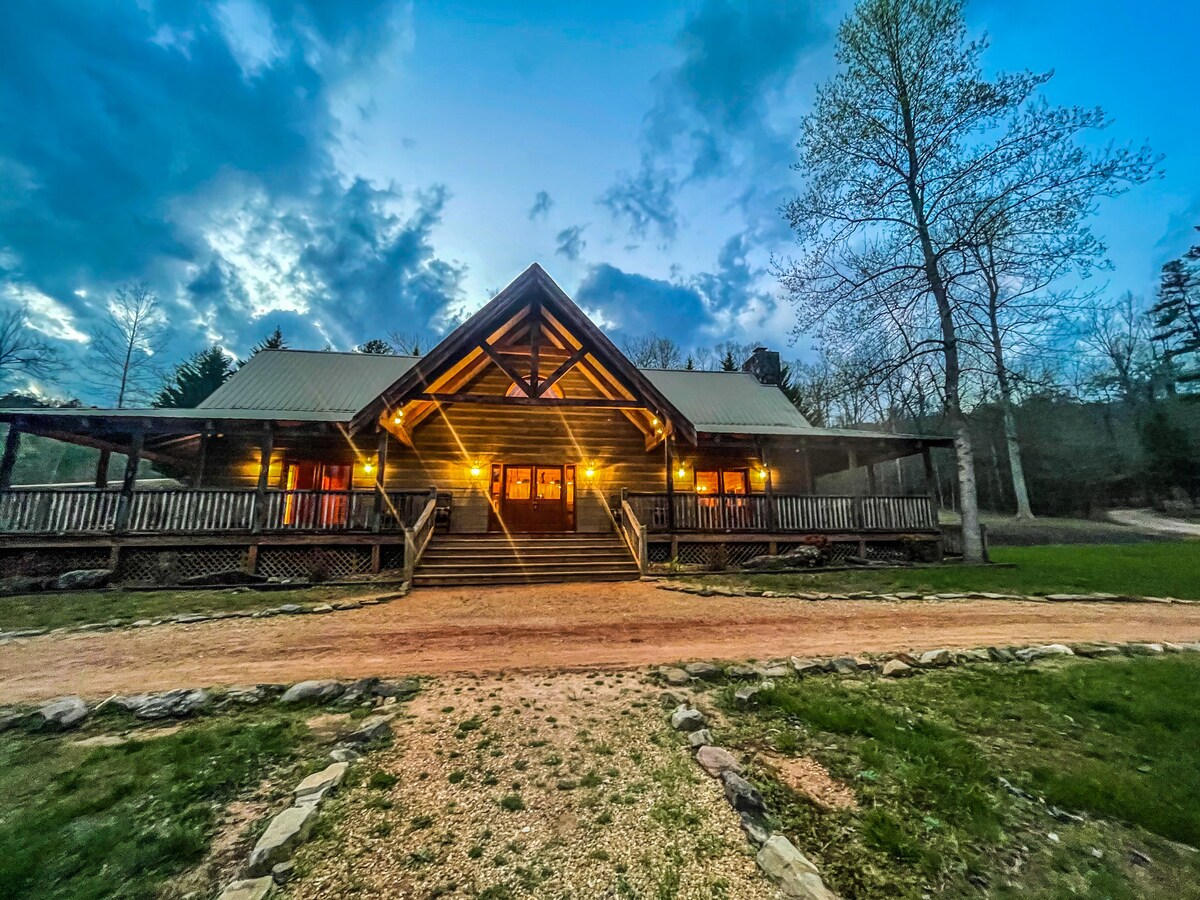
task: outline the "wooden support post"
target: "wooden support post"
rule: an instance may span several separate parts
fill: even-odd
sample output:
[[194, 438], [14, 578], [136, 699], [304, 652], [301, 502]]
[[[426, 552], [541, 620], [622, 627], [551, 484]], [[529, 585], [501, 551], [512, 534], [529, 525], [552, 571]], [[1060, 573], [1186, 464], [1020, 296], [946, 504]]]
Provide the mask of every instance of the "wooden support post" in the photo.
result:
[[111, 451], [107, 450], [100, 450], [95, 473], [94, 486], [98, 489], [103, 489], [108, 487], [108, 470], [111, 458]]
[[371, 545], [371, 574], [379, 574], [382, 567], [382, 545], [377, 542]]
[[[768, 530], [773, 533], [777, 530], [777, 513], [773, 488], [773, 479], [771, 470], [761, 441], [756, 441], [760, 464], [765, 472], [765, 479], [764, 484], [767, 503], [767, 510], [766, 523]], [[769, 555], [775, 555], [773, 550]]]
[[[846, 448], [848, 470], [852, 472], [859, 467], [857, 451], [851, 446]], [[854, 476], [855, 494], [859, 493], [857, 489], [858, 487], [857, 477]]]
[[259, 555], [259, 544], [255, 543], [249, 546], [247, 551], [246, 570], [249, 574], [257, 574]]
[[128, 530], [132, 508], [134, 490], [144, 442], [144, 426], [139, 424], [134, 429], [123, 475], [120, 495], [114, 528], [118, 534]]
[[664, 441], [664, 452], [666, 476], [667, 528], [669, 533], [673, 534], [675, 530], [674, 485], [673, 459], [670, 448], [670, 438], [666, 437]]
[[109, 555], [107, 568], [112, 572], [116, 572], [120, 563], [121, 548], [120, 544], [114, 542], [109, 549]]
[[196, 471], [193, 484], [197, 488], [202, 487], [205, 474], [209, 445], [211, 437], [209, 429], [206, 425], [201, 431], [199, 437], [198, 455]]
[[932, 519], [936, 525], [938, 517], [938, 506], [934, 487], [935, 473], [930, 446], [926, 445], [921, 449], [924, 477], [924, 488], [928, 498]]
[[252, 518], [252, 532], [258, 534], [263, 530], [266, 520], [267, 511], [266, 504], [266, 493], [269, 481], [269, 472], [271, 459], [273, 452], [274, 431], [272, 422], [265, 422], [263, 429], [263, 433], [260, 446], [260, 468], [257, 481], [254, 502], [254, 514]]
[[12, 477], [19, 451], [21, 431], [18, 422], [12, 422], [9, 426], [4, 445], [3, 455], [0, 459], [0, 490], [9, 491], [12, 485]]
[[808, 442], [801, 439], [799, 451], [801, 459], [802, 473], [802, 482], [805, 493], [812, 495], [815, 491], [815, 481], [812, 470], [811, 461], [808, 450]]
[[[388, 430], [378, 425], [374, 506], [371, 526], [374, 533], [381, 532], [385, 508], [386, 493], [385, 485], [388, 450]], [[373, 552], [373, 567], [378, 556], [379, 545], [377, 543]]]
[[878, 496], [878, 485], [876, 467], [874, 463], [866, 463], [867, 480], [868, 486], [868, 496]]

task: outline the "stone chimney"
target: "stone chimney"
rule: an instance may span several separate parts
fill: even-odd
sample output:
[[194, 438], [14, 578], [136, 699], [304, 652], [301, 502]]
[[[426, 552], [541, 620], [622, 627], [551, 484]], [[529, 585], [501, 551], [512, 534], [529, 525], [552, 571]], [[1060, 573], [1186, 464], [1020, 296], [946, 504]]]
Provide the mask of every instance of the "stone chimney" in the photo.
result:
[[780, 354], [761, 346], [755, 348], [751, 356], [742, 364], [742, 371], [752, 374], [761, 384], [780, 386], [782, 373]]

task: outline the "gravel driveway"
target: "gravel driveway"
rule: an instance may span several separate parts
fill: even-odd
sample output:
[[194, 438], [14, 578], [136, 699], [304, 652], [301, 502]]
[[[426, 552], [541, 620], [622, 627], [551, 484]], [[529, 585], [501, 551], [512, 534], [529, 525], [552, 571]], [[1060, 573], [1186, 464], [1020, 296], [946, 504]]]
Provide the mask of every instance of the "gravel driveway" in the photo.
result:
[[705, 598], [659, 590], [649, 582], [489, 588], [424, 589], [387, 604], [334, 614], [233, 620], [135, 630], [42, 637], [13, 641], [0, 651], [0, 702], [27, 701], [75, 693], [88, 697], [176, 688], [415, 673], [435, 674], [636, 667], [683, 659], [742, 659], [1031, 642], [1101, 640], [1200, 641], [1200, 605], [1034, 603], [1007, 601], [878, 602], [715, 597]]

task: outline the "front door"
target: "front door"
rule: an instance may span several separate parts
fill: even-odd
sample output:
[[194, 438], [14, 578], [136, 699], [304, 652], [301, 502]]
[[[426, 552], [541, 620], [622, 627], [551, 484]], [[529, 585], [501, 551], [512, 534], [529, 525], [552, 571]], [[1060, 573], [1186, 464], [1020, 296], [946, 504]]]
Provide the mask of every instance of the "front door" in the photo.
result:
[[498, 485], [499, 491], [499, 515], [501, 522], [495, 523], [507, 531], [517, 533], [551, 533], [571, 530], [574, 501], [573, 466], [503, 465]]

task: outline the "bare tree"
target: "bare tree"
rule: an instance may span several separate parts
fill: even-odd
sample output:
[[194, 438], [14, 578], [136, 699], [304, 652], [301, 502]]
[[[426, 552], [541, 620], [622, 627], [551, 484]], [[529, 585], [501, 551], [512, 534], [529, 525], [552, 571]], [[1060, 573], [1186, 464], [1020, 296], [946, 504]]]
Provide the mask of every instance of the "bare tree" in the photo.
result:
[[156, 294], [145, 282], [139, 282], [118, 287], [108, 304], [104, 321], [92, 334], [88, 353], [90, 366], [87, 379], [91, 385], [112, 397], [116, 408], [124, 408], [128, 402], [148, 401], [161, 380], [160, 357], [166, 341], [165, 321], [160, 311]]
[[[1045, 161], [1051, 157], [1047, 134], [1073, 134], [1088, 125], [1079, 110], [1057, 109], [1030, 100], [1050, 76], [1024, 72], [984, 79], [980, 64], [986, 41], [968, 41], [961, 0], [861, 0], [839, 31], [838, 58], [844, 70], [818, 90], [814, 111], [804, 120], [798, 169], [809, 176], [805, 191], [788, 205], [786, 212], [804, 250], [801, 259], [780, 273], [800, 312], [798, 330], [818, 330], [845, 343], [879, 339], [898, 366], [936, 356], [946, 417], [956, 442], [965, 557], [974, 561], [982, 558], [972, 440], [965, 409], [970, 387], [964, 368], [964, 308], [958, 284], [972, 272], [967, 253], [982, 222], [997, 209], [1018, 207], [1036, 194], [1027, 191], [1024, 176], [1036, 171], [1045, 191], [1054, 178], [1069, 180], [1077, 173], [1068, 167], [1055, 176]], [[1149, 152], [1107, 151], [1149, 166]], [[1069, 160], [1081, 165], [1091, 159], [1082, 151]]]
[[43, 378], [52, 377], [61, 367], [57, 352], [30, 324], [28, 307], [22, 304], [10, 306], [0, 314], [0, 384], [8, 386], [13, 379], [22, 375]]
[[677, 369], [684, 367], [684, 356], [679, 346], [673, 339], [652, 333], [639, 337], [629, 337], [624, 341], [623, 348], [626, 355], [636, 366], [644, 368]]

